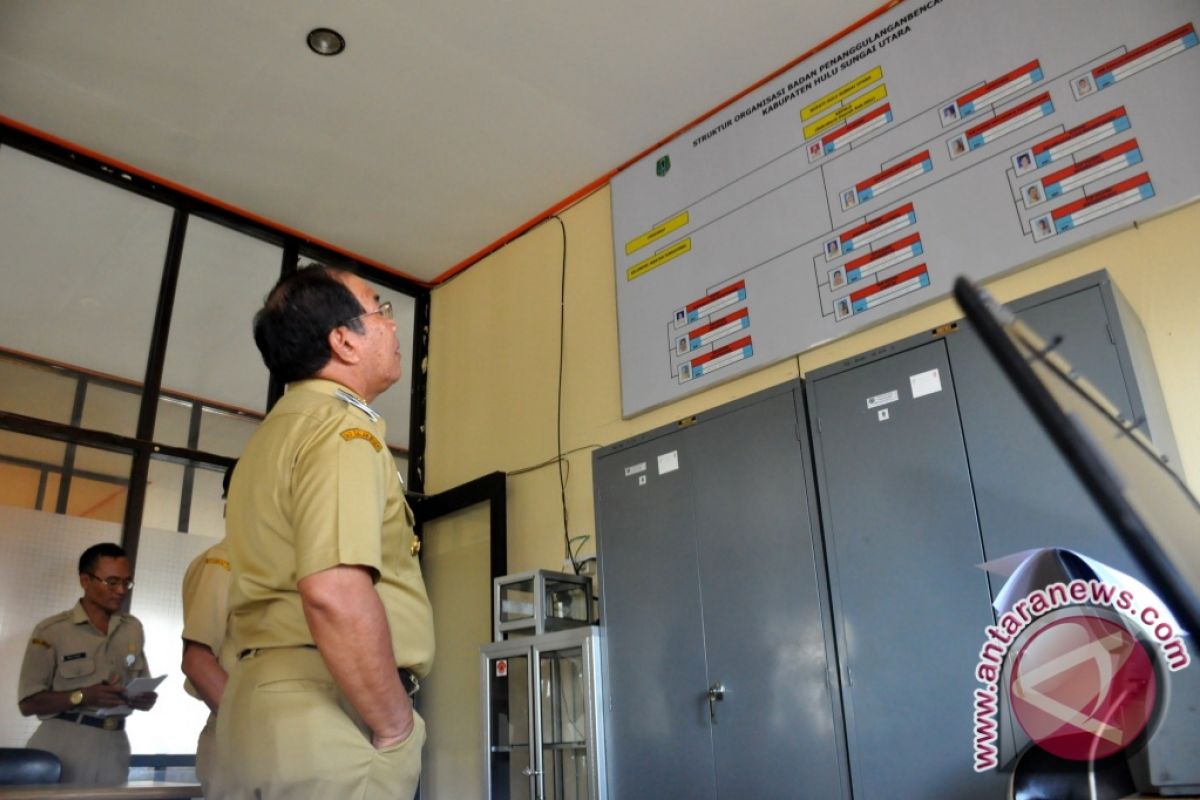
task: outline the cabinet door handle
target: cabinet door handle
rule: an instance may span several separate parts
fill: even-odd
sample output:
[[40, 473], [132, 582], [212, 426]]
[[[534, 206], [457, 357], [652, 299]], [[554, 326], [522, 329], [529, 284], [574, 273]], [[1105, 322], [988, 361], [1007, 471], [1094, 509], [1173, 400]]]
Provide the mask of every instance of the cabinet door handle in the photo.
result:
[[723, 684], [718, 682], [711, 685], [707, 691], [707, 697], [710, 714], [710, 720], [715, 723], [716, 721], [716, 703], [724, 700], [726, 690]]
[[535, 770], [531, 767], [526, 767], [522, 769], [522, 774], [528, 777], [531, 777], [535, 775], [539, 775], [543, 774], [541, 770]]

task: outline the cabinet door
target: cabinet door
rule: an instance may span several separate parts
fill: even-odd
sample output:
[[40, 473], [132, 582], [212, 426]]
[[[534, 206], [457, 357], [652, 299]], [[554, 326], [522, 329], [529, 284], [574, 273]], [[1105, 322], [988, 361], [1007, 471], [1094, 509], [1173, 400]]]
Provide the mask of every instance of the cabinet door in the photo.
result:
[[[1036, 419], [972, 331], [968, 329], [947, 337], [959, 398], [963, 432], [969, 453], [985, 553], [989, 560], [1036, 547], [1068, 547], [1125, 570], [1129, 560], [1107, 524]], [[1117, 353], [1108, 330], [1109, 320], [1098, 288], [1094, 287], [1025, 310], [1018, 315], [1048, 341], [1061, 335], [1060, 353], [1127, 415], [1131, 404]]]
[[[1058, 547], [1073, 549], [1149, 583], [1061, 455], [972, 331], [966, 330], [947, 338], [960, 398], [961, 419], [971, 463], [985, 552], [989, 560], [1033, 548]], [[1096, 286], [1024, 310], [1018, 315], [1048, 341], [1061, 335], [1060, 353], [1130, 419], [1140, 407], [1140, 397], [1158, 388], [1130, 385], [1109, 327], [1118, 324]], [[1183, 699], [1200, 697], [1200, 670], [1191, 667], [1171, 675], [1165, 719], [1145, 750], [1135, 757], [1145, 762], [1146, 779], [1151, 786], [1200, 786], [1200, 705]], [[1005, 761], [1021, 749], [1028, 740], [1008, 714], [1003, 726]], [[992, 575], [994, 595], [1003, 582]]]
[[935, 341], [810, 381], [809, 392], [836, 630], [843, 671], [842, 680], [853, 794], [856, 800], [1002, 798], [1004, 775], [973, 773], [972, 700], [975, 660], [986, 626], [993, 622], [986, 577], [977, 567], [983, 554], [952, 381], [944, 341]]
[[[835, 676], [829, 673], [833, 647], [826, 620], [825, 593], [810, 508], [802, 407], [798, 388], [773, 390], [706, 414], [699, 422], [638, 445], [600, 455], [596, 463], [597, 510], [606, 658], [603, 671], [610, 709], [606, 719], [611, 796], [618, 800], [676, 798], [743, 798], [846, 797], [846, 780]], [[708, 690], [714, 684], [724, 684], [724, 698], [709, 705]]]
[[590, 737], [590, 721], [588, 715], [588, 676], [585, 667], [583, 644], [579, 646], [536, 651], [538, 664], [538, 728], [540, 744], [541, 800], [588, 800], [591, 795], [591, 777], [588, 771], [588, 741]]
[[529, 654], [523, 650], [512, 649], [493, 656], [487, 656], [483, 662], [486, 711], [486, 751], [488, 798], [492, 800], [533, 800], [536, 796], [534, 776], [535, 758], [531, 744], [533, 740], [533, 722], [529, 710], [532, 704]]
[[715, 797], [709, 718], [701, 699], [707, 685], [696, 546], [693, 531], [696, 522], [689, 469], [669, 469], [672, 461], [688, 465], [690, 457], [681, 436], [672, 434], [608, 454], [594, 463], [604, 642], [603, 677], [607, 705], [606, 734], [610, 796], [616, 800], [654, 799], [675, 797], [711, 800]]
[[775, 396], [689, 429], [689, 451], [696, 461], [694, 501], [709, 685], [722, 685], [725, 698], [716, 703], [712, 732], [718, 797], [726, 800], [815, 797], [832, 799], [845, 796], [840, 720], [835, 719], [836, 695], [831, 684], [832, 642], [827, 649], [825, 588], [818, 560], [808, 493], [806, 434], [799, 391]]

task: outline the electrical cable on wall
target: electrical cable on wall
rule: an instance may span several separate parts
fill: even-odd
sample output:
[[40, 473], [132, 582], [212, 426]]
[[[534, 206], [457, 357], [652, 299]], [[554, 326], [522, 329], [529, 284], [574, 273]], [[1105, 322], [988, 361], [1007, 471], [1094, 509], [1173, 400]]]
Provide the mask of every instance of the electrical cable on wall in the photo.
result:
[[572, 540], [569, 529], [569, 518], [566, 495], [566, 486], [569, 473], [569, 465], [565, 466], [565, 460], [562, 443], [562, 402], [564, 369], [565, 335], [565, 286], [567, 255], [567, 232], [562, 218], [556, 214], [552, 217], [558, 221], [562, 234], [562, 250], [560, 280], [560, 328], [556, 428], [556, 451], [558, 455], [558, 464], [565, 550], [574, 574], [579, 575], [580, 569], [572, 548]]
[[[538, 463], [516, 469], [504, 471], [509, 477], [523, 474], [537, 470], [566, 460], [566, 456], [585, 450], [596, 449], [603, 447], [603, 445], [596, 443], [584, 444], [566, 452], [552, 457]], [[566, 461], [568, 469], [569, 469], [569, 461]]]
[[[560, 275], [560, 325], [558, 381], [556, 404], [556, 456], [539, 463], [505, 472], [510, 476], [526, 473], [556, 463], [559, 471], [560, 485], [560, 498], [563, 520], [563, 533], [566, 558], [570, 561], [574, 574], [580, 574], [581, 564], [595, 559], [591, 557], [580, 562], [577, 558], [578, 552], [591, 537], [587, 535], [572, 537], [570, 533], [569, 518], [566, 496], [566, 486], [569, 479], [570, 465], [567, 456], [583, 450], [600, 448], [600, 444], [583, 445], [568, 451], [563, 451], [562, 438], [562, 401], [564, 374], [565, 336], [565, 287], [567, 252], [567, 234], [564, 221], [557, 213], [545, 220], [554, 219], [559, 223], [562, 236], [562, 249]], [[537, 225], [521, 232], [519, 236], [503, 243], [502, 248], [541, 226]], [[594, 192], [589, 192], [570, 204], [568, 209]]]

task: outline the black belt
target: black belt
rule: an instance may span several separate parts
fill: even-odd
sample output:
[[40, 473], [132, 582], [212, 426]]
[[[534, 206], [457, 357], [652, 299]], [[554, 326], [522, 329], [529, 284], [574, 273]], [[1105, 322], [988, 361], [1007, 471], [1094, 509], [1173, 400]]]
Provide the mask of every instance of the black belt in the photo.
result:
[[398, 673], [405, 691], [410, 697], [416, 694], [421, 688], [420, 683], [418, 678], [406, 668], [400, 667]]
[[[404, 689], [407, 695], [411, 697], [417, 693], [420, 689], [420, 681], [408, 668], [398, 667], [397, 670]], [[239, 652], [238, 657], [239, 660], [254, 656], [268, 648], [249, 648]], [[315, 645], [300, 645], [300, 647], [308, 649], [317, 649]]]
[[64, 712], [57, 715], [53, 718], [98, 728], [109, 731], [120, 731], [124, 729], [125, 721], [124, 717], [113, 716], [103, 717], [97, 717], [81, 712]]

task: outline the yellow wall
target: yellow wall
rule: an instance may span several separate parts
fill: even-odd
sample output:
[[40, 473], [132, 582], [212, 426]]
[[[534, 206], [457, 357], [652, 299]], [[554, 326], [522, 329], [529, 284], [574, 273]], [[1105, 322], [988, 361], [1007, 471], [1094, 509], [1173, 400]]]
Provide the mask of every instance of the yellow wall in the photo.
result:
[[[426, 490], [437, 491], [494, 470], [512, 471], [552, 458], [557, 452], [555, 420], [559, 355], [559, 303], [562, 236], [558, 222], [552, 220], [432, 292]], [[962, 316], [952, 300], [945, 300], [734, 381], [627, 420], [621, 419], [609, 194], [605, 188], [563, 214], [567, 231], [566, 325], [563, 376], [562, 448], [606, 445], [807, 372], [840, 359]], [[989, 284], [1001, 302], [1106, 267], [1145, 325], [1190, 485], [1200, 484], [1200, 420], [1191, 412], [1200, 396], [1200, 302], [1200, 204], [1196, 204]], [[509, 479], [509, 570], [562, 566], [563, 550], [558, 477], [553, 466]], [[590, 450], [572, 454], [567, 496], [572, 535], [593, 533]]]
[[[553, 458], [557, 451], [555, 418], [558, 387], [560, 284], [563, 233], [553, 219], [435, 290], [432, 295], [427, 428], [427, 491], [435, 492], [494, 470], [513, 471]], [[606, 445], [778, 383], [846, 357], [962, 317], [952, 300], [941, 301], [879, 326], [629, 420], [621, 419], [609, 192], [605, 188], [563, 213], [567, 240], [565, 355], [563, 369], [562, 450]], [[1200, 202], [991, 283], [992, 293], [1003, 302], [1105, 267], [1144, 323], [1190, 486], [1200, 486], [1200, 419], [1194, 412], [1200, 392], [1200, 303]], [[509, 478], [508, 498], [509, 572], [562, 567], [564, 552], [559, 480], [553, 466]], [[571, 455], [567, 497], [571, 535], [594, 535], [590, 448]], [[436, 608], [440, 636], [453, 635], [454, 620], [487, 614], [487, 607]], [[442, 719], [443, 731], [478, 726], [478, 708], [463, 706], [457, 723]], [[431, 748], [437, 748], [437, 720], [431, 722]], [[595, 552], [590, 538], [582, 550]]]

